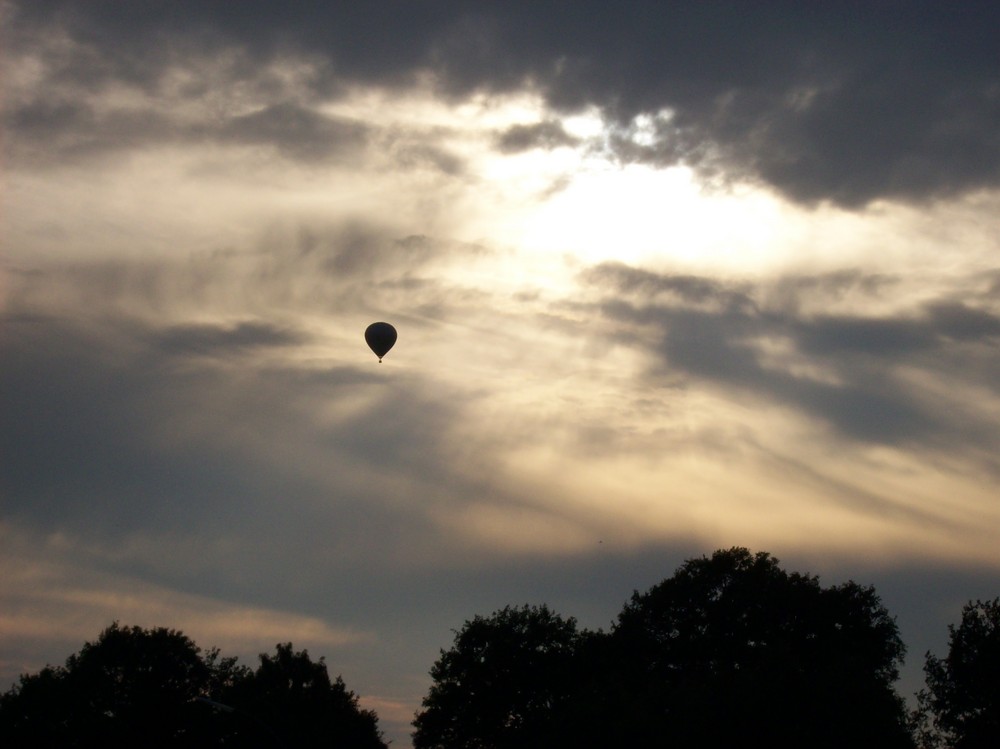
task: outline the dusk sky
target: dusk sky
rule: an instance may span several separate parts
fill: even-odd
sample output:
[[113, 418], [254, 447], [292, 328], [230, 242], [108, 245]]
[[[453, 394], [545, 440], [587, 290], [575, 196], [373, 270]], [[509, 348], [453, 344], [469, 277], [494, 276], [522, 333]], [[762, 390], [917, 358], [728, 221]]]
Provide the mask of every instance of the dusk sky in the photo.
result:
[[[607, 628], [631, 594], [670, 576], [685, 559], [738, 545], [775, 554], [785, 569], [875, 585], [910, 649], [899, 690], [908, 697], [921, 686], [925, 651], [941, 654], [967, 600], [1000, 596], [1000, 5], [995, 2], [262, 2], [0, 1], [2, 138], [0, 196], [0, 689], [76, 651], [111, 623], [172, 627], [249, 665], [280, 641], [310, 650], [378, 713], [387, 738], [404, 747], [433, 663], [465, 620], [507, 605], [544, 604], [590, 628]], [[381, 365], [363, 342], [366, 325], [391, 321], [400, 339]]]

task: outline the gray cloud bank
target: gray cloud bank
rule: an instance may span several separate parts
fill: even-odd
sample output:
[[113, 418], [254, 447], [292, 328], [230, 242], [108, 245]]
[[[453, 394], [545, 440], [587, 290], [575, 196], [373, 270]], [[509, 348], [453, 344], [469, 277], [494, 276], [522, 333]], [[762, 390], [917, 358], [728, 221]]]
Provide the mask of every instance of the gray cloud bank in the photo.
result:
[[[977, 455], [997, 472], [1000, 467], [992, 457], [1000, 443], [1000, 431], [989, 414], [981, 414], [959, 394], [963, 388], [999, 394], [1000, 298], [990, 283], [978, 294], [969, 293], [981, 279], [970, 279], [968, 288], [953, 298], [938, 299], [895, 312], [858, 314], [802, 311], [804, 300], [828, 306], [853, 294], [857, 301], [877, 299], [893, 279], [851, 271], [807, 277], [778, 278], [755, 286], [709, 278], [655, 273], [610, 262], [585, 271], [583, 279], [603, 291], [602, 313], [625, 326], [624, 336], [636, 337], [636, 325], [650, 328], [661, 377], [674, 380], [680, 372], [700, 383], [714, 383], [736, 394], [750, 393], [820, 419], [847, 439], [904, 446], [932, 446], [949, 452], [962, 445], [961, 451]], [[927, 380], [911, 377], [919, 371], [956, 396], [953, 401], [927, 387]]]
[[[481, 249], [419, 237], [388, 238], [377, 227], [311, 227], [262, 239], [263, 248], [238, 252], [211, 252], [181, 260], [84, 262], [9, 274], [9, 298], [0, 318], [5, 365], [0, 372], [0, 446], [5, 456], [0, 473], [4, 517], [46, 532], [71, 532], [119, 543], [133, 533], [190, 533], [202, 538], [247, 534], [266, 551], [281, 545], [355, 559], [375, 538], [386, 551], [376, 560], [420, 559], [426, 548], [451, 545], [432, 530], [437, 513], [468, 502], [517, 500], [476, 472], [454, 435], [481, 394], [449, 387], [422, 374], [397, 374], [391, 382], [373, 371], [361, 334], [370, 319], [390, 307], [410, 338], [474, 314], [462, 305], [489, 305], [488, 296], [433, 278], [435, 267], [480, 254]], [[325, 530], [307, 544], [293, 537], [309, 528]]]
[[[68, 140], [80, 147], [106, 139], [121, 143], [163, 131], [208, 132], [215, 138], [271, 143], [292, 158], [311, 159], [366, 136], [362, 124], [331, 120], [314, 109], [359, 84], [402, 89], [429, 75], [443, 95], [530, 90], [540, 93], [556, 113], [598, 107], [612, 126], [601, 146], [623, 161], [664, 165], [684, 163], [715, 179], [749, 178], [766, 182], [793, 200], [859, 206], [878, 199], [920, 200], [998, 186], [1000, 171], [1000, 74], [996, 65], [995, 31], [1000, 25], [1000, 8], [992, 2], [770, 3], [555, 2], [303, 3], [280, 6], [264, 2], [85, 2], [38, 0], [4, 5], [6, 55], [37, 62], [31, 93], [6, 104], [6, 125], [20, 137]], [[176, 118], [143, 111], [95, 115], [89, 97], [112, 84], [209, 106], [214, 115], [182, 128]], [[504, 134], [497, 146], [507, 152], [533, 144], [551, 147], [568, 143], [558, 124], [541, 122]], [[262, 111], [240, 112], [241, 97], [266, 103]]]
[[[634, 382], [589, 382], [579, 398], [610, 388], [665, 398], [676, 388], [713, 391], [733, 401], [776, 405], [819, 427], [843, 446], [883, 445], [972, 463], [997, 476], [1000, 428], [976, 400], [1000, 396], [1000, 294], [988, 278], [969, 279], [961, 290], [887, 311], [875, 311], [901, 280], [857, 271], [781, 277], [750, 283], [686, 274], [657, 273], [617, 263], [596, 265], [580, 273], [577, 292], [565, 298], [512, 301], [431, 277], [434, 268], [485, 252], [421, 237], [392, 240], [371, 227], [333, 230], [302, 228], [276, 247], [141, 264], [99, 262], [11, 275], [9, 308], [2, 315], [5, 365], [0, 372], [0, 440], [5, 458], [0, 478], [6, 516], [53, 532], [75, 526], [117, 539], [148, 527], [223, 531], [268, 518], [269, 547], [292, 506], [331, 531], [322, 549], [340, 548], [349, 560], [361, 539], [377, 537], [414, 560], [444, 541], [432, 527], [444, 516], [489, 502], [537, 513], [543, 504], [504, 484], [504, 452], [548, 434], [575, 433], [577, 444], [560, 447], [609, 456], [660, 452], [663, 438], [641, 434], [624, 441], [614, 429], [588, 430], [587, 423], [610, 424], [597, 404], [548, 416], [508, 413], [510, 428], [501, 437], [472, 416], [492, 395], [485, 381], [460, 390], [435, 370], [404, 375], [393, 387], [356, 362], [363, 325], [382, 307], [394, 307], [412, 336], [426, 336], [424, 345], [476, 349], [480, 316], [508, 332], [500, 351], [479, 350], [486, 368], [520, 355], [513, 372], [531, 371], [531, 356], [519, 353], [530, 338], [546, 330], [563, 339], [583, 371], [613, 346], [631, 348], [649, 364]], [[318, 329], [309, 323], [316, 315], [327, 322]], [[343, 333], [353, 354], [344, 358]]]

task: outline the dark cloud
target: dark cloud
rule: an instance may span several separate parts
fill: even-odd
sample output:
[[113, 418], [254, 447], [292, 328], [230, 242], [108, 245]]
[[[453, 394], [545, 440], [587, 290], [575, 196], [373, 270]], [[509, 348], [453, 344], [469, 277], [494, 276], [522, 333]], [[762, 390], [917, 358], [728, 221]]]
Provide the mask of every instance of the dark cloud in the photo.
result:
[[[302, 3], [280, 7], [261, 2], [137, 3], [42, 1], [9, 5], [8, 43], [62, 31], [77, 42], [49, 55], [52, 80], [93, 89], [119, 80], [155, 93], [164, 83], [166, 71], [191, 49], [207, 55], [224, 50], [245, 63], [231, 71], [230, 80], [251, 79], [263, 68], [292, 54], [315, 61], [305, 89], [315, 99], [336, 95], [342, 84], [409, 85], [419, 73], [432, 72], [442, 93], [460, 96], [477, 90], [503, 92], [529, 87], [543, 94], [554, 108], [568, 111], [596, 105], [619, 126], [606, 144], [624, 160], [664, 164], [687, 163], [709, 174], [759, 178], [796, 200], [858, 206], [879, 198], [919, 199], [996, 186], [1000, 180], [1000, 78], [995, 61], [994, 31], [1000, 24], [1000, 8], [994, 3], [893, 2], [873, 4], [776, 2], [751, 6], [734, 2], [666, 4], [649, 0], [616, 7], [602, 2], [545, 3]], [[561, 137], [553, 124], [508, 133], [500, 142], [508, 149]], [[649, 118], [645, 139], [634, 138], [639, 115]], [[320, 122], [304, 117], [307, 142]], [[256, 134], [272, 133], [267, 123], [257, 123]]]
[[104, 111], [83, 100], [35, 98], [21, 105], [9, 105], [5, 108], [4, 125], [9, 131], [18, 133], [17, 141], [7, 146], [7, 152], [21, 162], [26, 161], [32, 165], [47, 164], [63, 164], [116, 151], [124, 151], [151, 145], [164, 146], [191, 139], [193, 134], [167, 116], [152, 110], [120, 110]]
[[[5, 519], [111, 543], [138, 531], [156, 536], [189, 529], [195, 534], [245, 532], [247, 545], [267, 534], [291, 535], [308, 533], [310, 519], [322, 525], [325, 542], [309, 548], [356, 547], [351, 534], [392, 536], [419, 518], [403, 510], [387, 514], [387, 496], [374, 484], [364, 491], [362, 476], [404, 476], [416, 486], [423, 480], [447, 483], [446, 440], [461, 405], [454, 397], [434, 403], [414, 390], [384, 392], [374, 405], [327, 424], [313, 419], [317, 407], [351, 401], [367, 389], [383, 387], [372, 374], [353, 369], [315, 370], [267, 365], [245, 358], [205, 361], [204, 355], [266, 345], [287, 347], [298, 337], [253, 323], [233, 327], [179, 326], [167, 331], [145, 331], [141, 325], [77, 325], [55, 319], [5, 325], [4, 356], [8, 364], [0, 375], [0, 401], [5, 417], [0, 425], [0, 445], [5, 456], [0, 477]], [[351, 466], [351, 475], [337, 479], [336, 467]]]
[[[166, 344], [245, 347], [258, 342], [269, 345], [301, 343], [302, 333], [286, 322], [303, 313], [366, 315], [404, 301], [407, 308], [448, 298], [451, 289], [435, 270], [487, 252], [480, 246], [417, 235], [397, 237], [378, 223], [348, 220], [336, 225], [325, 221], [300, 221], [288, 226], [273, 224], [245, 248], [197, 253], [156, 260], [109, 260], [48, 265], [30, 272], [13, 273], [10, 277], [8, 315], [78, 315], [116, 317], [138, 308], [144, 315], [163, 318], [166, 329], [153, 328]], [[189, 320], [209, 318], [214, 314], [240, 322], [210, 323], [203, 328]]]
[[[839, 315], [802, 312], [797, 297], [804, 290], [824, 289], [836, 297], [853, 288], [876, 296], [885, 279], [850, 272], [772, 282], [780, 291], [706, 278], [658, 274], [617, 264], [603, 264], [583, 273], [582, 279], [603, 290], [603, 315], [626, 326], [623, 340], [642, 341], [633, 328], [638, 325], [650, 331], [662, 376], [673, 386], [677, 374], [684, 374], [700, 383], [715, 383], [734, 394], [751, 393], [822, 420], [848, 439], [890, 444], [921, 444], [947, 450], [962, 443], [971, 451], [1000, 443], [1000, 433], [988, 419], [965, 412], [951, 413], [932, 390], [925, 391], [901, 374], [908, 368], [951, 383], [992, 388], [998, 346], [998, 318], [988, 310], [972, 308], [961, 302], [944, 299], [898, 313], [877, 315]], [[767, 306], [769, 296], [782, 301], [778, 307]], [[970, 342], [980, 347], [969, 352]]]
[[946, 301], [927, 305], [926, 311], [936, 330], [941, 334], [957, 340], [988, 341], [1000, 337], [1000, 316], [981, 309], [973, 308], [962, 302]]
[[759, 290], [764, 297], [764, 305], [770, 308], [779, 308], [789, 313], [798, 312], [804, 303], [825, 304], [840, 303], [849, 298], [857, 297], [863, 300], [871, 300], [880, 298], [884, 292], [898, 282], [898, 278], [884, 274], [867, 272], [856, 269], [843, 270], [810, 275], [786, 276], [780, 278], [777, 282]]
[[10, 131], [19, 133], [18, 141], [7, 148], [9, 153], [32, 164], [64, 164], [113, 152], [182, 145], [190, 146], [202, 144], [253, 146], [272, 150], [283, 157], [307, 164], [328, 162], [332, 159], [355, 160], [364, 153], [372, 134], [371, 128], [358, 121], [326, 116], [306, 107], [286, 102], [268, 105], [250, 113], [228, 116], [205, 112], [199, 120], [162, 110], [149, 102], [144, 108], [102, 108], [83, 100], [40, 98], [6, 107], [5, 122]]
[[367, 129], [360, 123], [340, 118], [327, 117], [307, 108], [289, 103], [282, 103], [269, 106], [259, 111], [231, 118], [221, 129], [220, 138], [226, 141], [273, 146], [283, 153], [293, 158], [308, 162], [329, 157], [333, 153], [349, 149], [357, 151], [366, 145]]
[[605, 262], [585, 271], [580, 275], [584, 281], [604, 286], [630, 295], [634, 294], [646, 299], [655, 299], [662, 296], [672, 297], [683, 303], [698, 305], [710, 305], [735, 310], [755, 305], [745, 290], [719, 280], [707, 277], [681, 274], [662, 274], [614, 262]]
[[802, 353], [829, 356], [850, 353], [861, 353], [894, 359], [916, 351], [926, 350], [938, 345], [933, 327], [922, 320], [873, 318], [853, 316], [825, 316], [811, 319], [797, 323], [794, 335]]
[[579, 143], [579, 139], [574, 137], [567, 133], [560, 122], [553, 120], [527, 125], [514, 125], [500, 133], [497, 138], [497, 144], [502, 153], [517, 153], [537, 148], [549, 150], [563, 146], [572, 146]]
[[[401, 376], [390, 390], [372, 371], [342, 363], [344, 327], [351, 326], [348, 361], [374, 362], [360, 335], [367, 317], [390, 307], [414, 329], [429, 322], [414, 318], [413, 309], [451, 297], [444, 282], [420, 275], [432, 267], [481, 250], [422, 236], [394, 238], [373, 225], [331, 227], [302, 225], [289, 231], [277, 229], [261, 239], [261, 248], [141, 262], [103, 260], [9, 274], [7, 307], [0, 317], [0, 348], [6, 363], [0, 374], [0, 448], [5, 456], [0, 475], [5, 517], [54, 529], [116, 539], [135, 531], [173, 532], [186, 527], [217, 530], [235, 524], [257, 539], [263, 531], [252, 520], [294, 508], [322, 524], [333, 524], [337, 541], [355, 549], [356, 540], [380, 535], [386, 541], [427, 520], [420, 504], [390, 514], [404, 487], [441, 499], [482, 496], [450, 456], [449, 438], [467, 403], [460, 393]], [[281, 515], [281, 527], [291, 536], [299, 526], [293, 517]], [[323, 323], [306, 331], [301, 315], [317, 315]], [[396, 538], [396, 548], [404, 551], [420, 541]], [[396, 483], [392, 491], [378, 485], [382, 479]], [[406, 306], [394, 307], [397, 296], [406, 296]]]
[[231, 325], [189, 324], [174, 325], [153, 334], [154, 345], [166, 352], [184, 355], [191, 354], [226, 354], [273, 346], [283, 347], [302, 343], [304, 336], [260, 321], [245, 321]]
[[401, 169], [417, 169], [429, 167], [446, 175], [455, 176], [463, 174], [465, 170], [465, 161], [459, 156], [447, 149], [434, 143], [432, 137], [428, 143], [418, 138], [397, 133], [390, 133], [380, 141], [392, 158], [394, 165]]
[[[483, 252], [483, 248], [473, 245], [441, 241], [424, 235], [391, 237], [380, 227], [364, 222], [348, 221], [336, 226], [322, 226], [300, 225], [295, 232], [295, 237], [286, 246], [279, 248], [268, 247], [261, 255], [262, 264], [290, 281], [299, 277], [306, 268], [337, 285], [366, 284], [365, 292], [369, 294], [372, 284], [387, 288], [409, 287], [428, 282], [424, 275], [431, 266], [465, 255], [474, 256]], [[287, 238], [278, 238], [279, 242], [288, 242]]]

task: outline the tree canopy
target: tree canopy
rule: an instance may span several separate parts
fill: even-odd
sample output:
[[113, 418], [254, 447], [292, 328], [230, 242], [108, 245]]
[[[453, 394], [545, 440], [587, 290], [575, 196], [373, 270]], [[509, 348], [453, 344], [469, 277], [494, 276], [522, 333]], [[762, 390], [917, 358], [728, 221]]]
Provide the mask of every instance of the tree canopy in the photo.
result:
[[[771, 554], [735, 548], [686, 561], [669, 577], [642, 593], [635, 590], [607, 631], [587, 631], [544, 606], [512, 606], [466, 621], [431, 669], [432, 684], [413, 722], [414, 749], [485, 749], [662, 745], [728, 749], [740, 743], [777, 749], [878, 746], [882, 749], [913, 749], [915, 732], [926, 749], [982, 749], [995, 746], [1000, 726], [1000, 598], [966, 604], [959, 626], [951, 626], [947, 657], [926, 656], [926, 688], [918, 696], [918, 709], [910, 717], [894, 687], [905, 651], [896, 624], [872, 588], [850, 581], [824, 588], [815, 576], [785, 571]], [[47, 666], [0, 695], [0, 746], [158, 747], [201, 746], [386, 748], [375, 712], [362, 709], [339, 675], [331, 680], [325, 661], [283, 642], [251, 669], [214, 649], [204, 652], [177, 629], [122, 627], [116, 622], [59, 666]]]
[[969, 602], [963, 609], [959, 627], [949, 626], [949, 652], [943, 660], [927, 652], [925, 663], [926, 688], [918, 696], [919, 711], [917, 716], [922, 723], [922, 741], [929, 746], [945, 745], [954, 749], [991, 749], [997, 745], [1000, 734], [1000, 597], [991, 601]]
[[905, 651], [896, 626], [872, 588], [849, 582], [824, 589], [813, 576], [785, 572], [771, 555], [735, 548], [684, 563], [673, 576], [627, 602], [609, 632], [577, 632], [574, 620], [563, 620], [545, 608], [507, 609], [468, 621], [432, 669], [433, 684], [414, 722], [416, 749], [486, 748], [513, 746], [665, 746], [729, 747], [749, 743], [770, 748], [868, 746], [912, 748], [905, 706], [893, 687]]
[[639, 743], [650, 741], [703, 746], [731, 746], [752, 737], [764, 747], [911, 746], [905, 706], [893, 688], [905, 651], [895, 623], [872, 588], [849, 582], [824, 589], [816, 577], [783, 571], [774, 556], [736, 548], [686, 562], [674, 575], [643, 594], [635, 593], [620, 614], [610, 636], [612, 674], [626, 700], [608, 719], [627, 710], [630, 718], [616, 729]]
[[558, 713], [573, 694], [571, 663], [578, 637], [575, 620], [562, 618], [544, 606], [507, 607], [488, 617], [476, 616], [457, 631], [452, 649], [443, 652], [431, 671], [434, 682], [415, 721], [414, 748], [421, 749], [452, 747], [531, 747], [552, 746], [553, 715]]
[[277, 645], [275, 655], [260, 654], [260, 666], [255, 670], [239, 665], [235, 658], [222, 658], [215, 648], [205, 653], [179, 631], [163, 628], [122, 627], [116, 622], [66, 660], [65, 666], [47, 666], [37, 674], [21, 676], [19, 683], [0, 697], [0, 744], [5, 747], [52, 746], [75, 747], [288, 746], [305, 747], [316, 746], [368, 749], [385, 749], [374, 712], [360, 709], [356, 695], [347, 690], [339, 676], [331, 682], [323, 659], [313, 662], [306, 651], [295, 652], [290, 643]]
[[247, 715], [253, 715], [258, 726], [265, 726], [287, 746], [302, 747], [320, 746], [365, 749], [384, 749], [375, 712], [359, 709], [357, 696], [346, 688], [340, 675], [331, 681], [323, 657], [314, 663], [305, 650], [294, 652], [291, 642], [277, 645], [275, 655], [260, 654], [260, 666], [251, 676], [235, 683], [224, 697]]

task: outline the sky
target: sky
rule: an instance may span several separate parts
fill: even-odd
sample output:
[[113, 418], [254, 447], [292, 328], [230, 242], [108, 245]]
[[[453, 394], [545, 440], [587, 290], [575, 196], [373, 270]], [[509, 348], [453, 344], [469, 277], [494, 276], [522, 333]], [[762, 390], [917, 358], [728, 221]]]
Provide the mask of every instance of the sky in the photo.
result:
[[[1000, 7], [991, 2], [459, 2], [296, 3], [0, 0], [0, 135], [0, 687], [73, 653], [111, 623], [172, 627], [249, 665], [280, 641], [310, 650], [378, 713], [387, 738], [405, 747], [433, 662], [465, 620], [510, 605], [543, 604], [591, 629], [608, 628], [628, 597], [670, 576], [684, 560], [735, 546], [773, 553], [786, 569], [875, 586], [910, 649], [899, 688], [907, 697], [921, 687], [924, 653], [943, 654], [964, 602], [1000, 596], [1000, 76], [995, 43]], [[393, 323], [400, 338], [381, 364], [364, 344], [363, 329], [376, 319]]]

